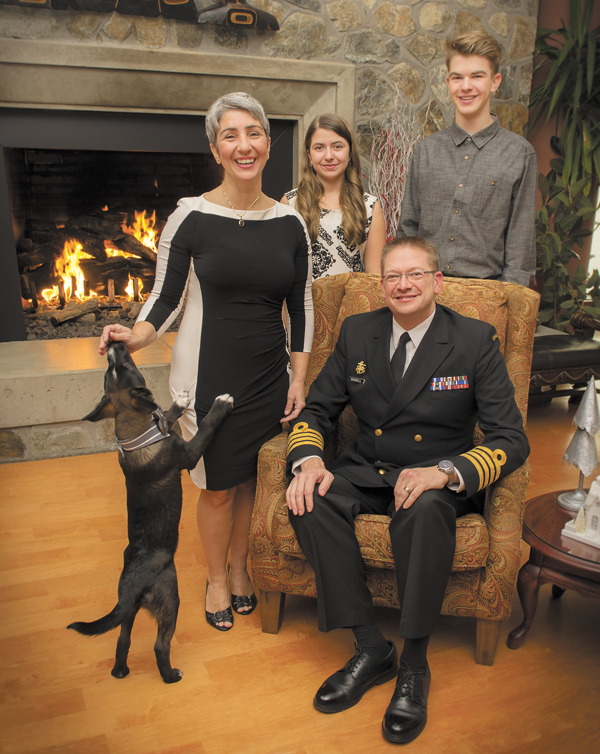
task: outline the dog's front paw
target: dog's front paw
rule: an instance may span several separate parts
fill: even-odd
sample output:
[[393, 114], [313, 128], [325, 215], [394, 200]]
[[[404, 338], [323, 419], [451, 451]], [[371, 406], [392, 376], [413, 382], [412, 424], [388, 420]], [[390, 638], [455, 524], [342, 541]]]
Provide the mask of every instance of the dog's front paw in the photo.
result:
[[216, 410], [224, 415], [228, 414], [233, 408], [234, 402], [233, 397], [229, 394], [223, 394], [216, 397], [213, 403], [212, 409]]
[[174, 394], [174, 403], [177, 407], [183, 411], [187, 408], [191, 401], [189, 391], [181, 391]]

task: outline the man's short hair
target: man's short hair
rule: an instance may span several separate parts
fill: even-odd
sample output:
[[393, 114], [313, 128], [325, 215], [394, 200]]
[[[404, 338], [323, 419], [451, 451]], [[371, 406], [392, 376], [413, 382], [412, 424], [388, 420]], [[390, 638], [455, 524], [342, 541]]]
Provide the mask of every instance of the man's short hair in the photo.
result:
[[486, 58], [491, 63], [493, 76], [499, 72], [502, 50], [498, 42], [489, 34], [483, 31], [474, 31], [465, 33], [454, 38], [446, 40], [446, 51], [445, 58], [446, 66], [449, 72], [451, 59], [457, 55], [467, 56], [478, 55]]
[[383, 246], [381, 254], [381, 271], [383, 276], [385, 265], [385, 260], [389, 253], [397, 249], [405, 248], [409, 247], [418, 249], [426, 253], [430, 270], [439, 271], [439, 258], [437, 250], [433, 243], [423, 237], [417, 236], [405, 236], [401, 237], [397, 237], [389, 241]]

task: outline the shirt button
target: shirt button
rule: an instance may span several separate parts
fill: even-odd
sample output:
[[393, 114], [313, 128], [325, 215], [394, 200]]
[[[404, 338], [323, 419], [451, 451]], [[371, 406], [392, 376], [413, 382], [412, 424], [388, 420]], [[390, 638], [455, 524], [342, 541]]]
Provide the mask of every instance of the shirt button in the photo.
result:
[[491, 184], [493, 187], [495, 185], [495, 181], [492, 181]]
[[467, 160], [469, 159], [469, 156], [467, 155], [465, 155], [464, 159]]
[[414, 436], [414, 441], [417, 442], [421, 442], [422, 440], [422, 436], [419, 434], [418, 434]]
[[463, 187], [463, 183], [460, 183], [459, 186], [460, 187], [462, 188]]
[[447, 265], [447, 268], [445, 269], [450, 270], [450, 265]]
[[374, 432], [375, 435], [379, 437], [380, 436], [384, 433], [383, 432], [382, 430], [378, 428]]
[[451, 242], [454, 242], [455, 240], [454, 236], [453, 238], [452, 236], [450, 239]]
[[385, 474], [387, 472], [383, 469], [380, 469], [378, 470], [381, 475]]
[[456, 208], [455, 213], [458, 214], [459, 212], [458, 208], [457, 210]]
[[469, 137], [468, 136], [467, 141], [470, 142], [472, 141], [471, 137]]

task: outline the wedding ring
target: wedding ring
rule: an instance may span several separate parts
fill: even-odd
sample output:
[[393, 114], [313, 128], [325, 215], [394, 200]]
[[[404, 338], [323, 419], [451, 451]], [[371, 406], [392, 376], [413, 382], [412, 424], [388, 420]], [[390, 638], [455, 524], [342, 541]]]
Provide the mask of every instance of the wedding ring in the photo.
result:
[[408, 493], [410, 494], [412, 491], [412, 490], [406, 487], [403, 489]]

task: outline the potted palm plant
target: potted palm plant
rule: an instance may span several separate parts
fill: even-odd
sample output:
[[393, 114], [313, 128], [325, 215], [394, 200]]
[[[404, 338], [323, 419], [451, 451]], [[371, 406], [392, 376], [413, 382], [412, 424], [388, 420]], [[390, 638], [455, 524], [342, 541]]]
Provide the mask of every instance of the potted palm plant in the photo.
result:
[[539, 319], [545, 324], [560, 329], [566, 328], [572, 314], [586, 302], [592, 307], [591, 316], [600, 316], [600, 277], [596, 270], [588, 277], [583, 264], [565, 266], [580, 255], [575, 250], [592, 231], [584, 226], [597, 210], [595, 201], [600, 173], [600, 46], [598, 42], [599, 27], [589, 30], [594, 0], [569, 0], [570, 21], [556, 30], [543, 28], [538, 29], [535, 52], [541, 59], [535, 70], [547, 70], [546, 80], [532, 91], [530, 102], [530, 131], [544, 114], [547, 122], [554, 117], [556, 125], [551, 144], [558, 157], [551, 162], [552, 170], [546, 175], [540, 174], [538, 183], [543, 204], [536, 216], [536, 235], [538, 262], [543, 287]]

